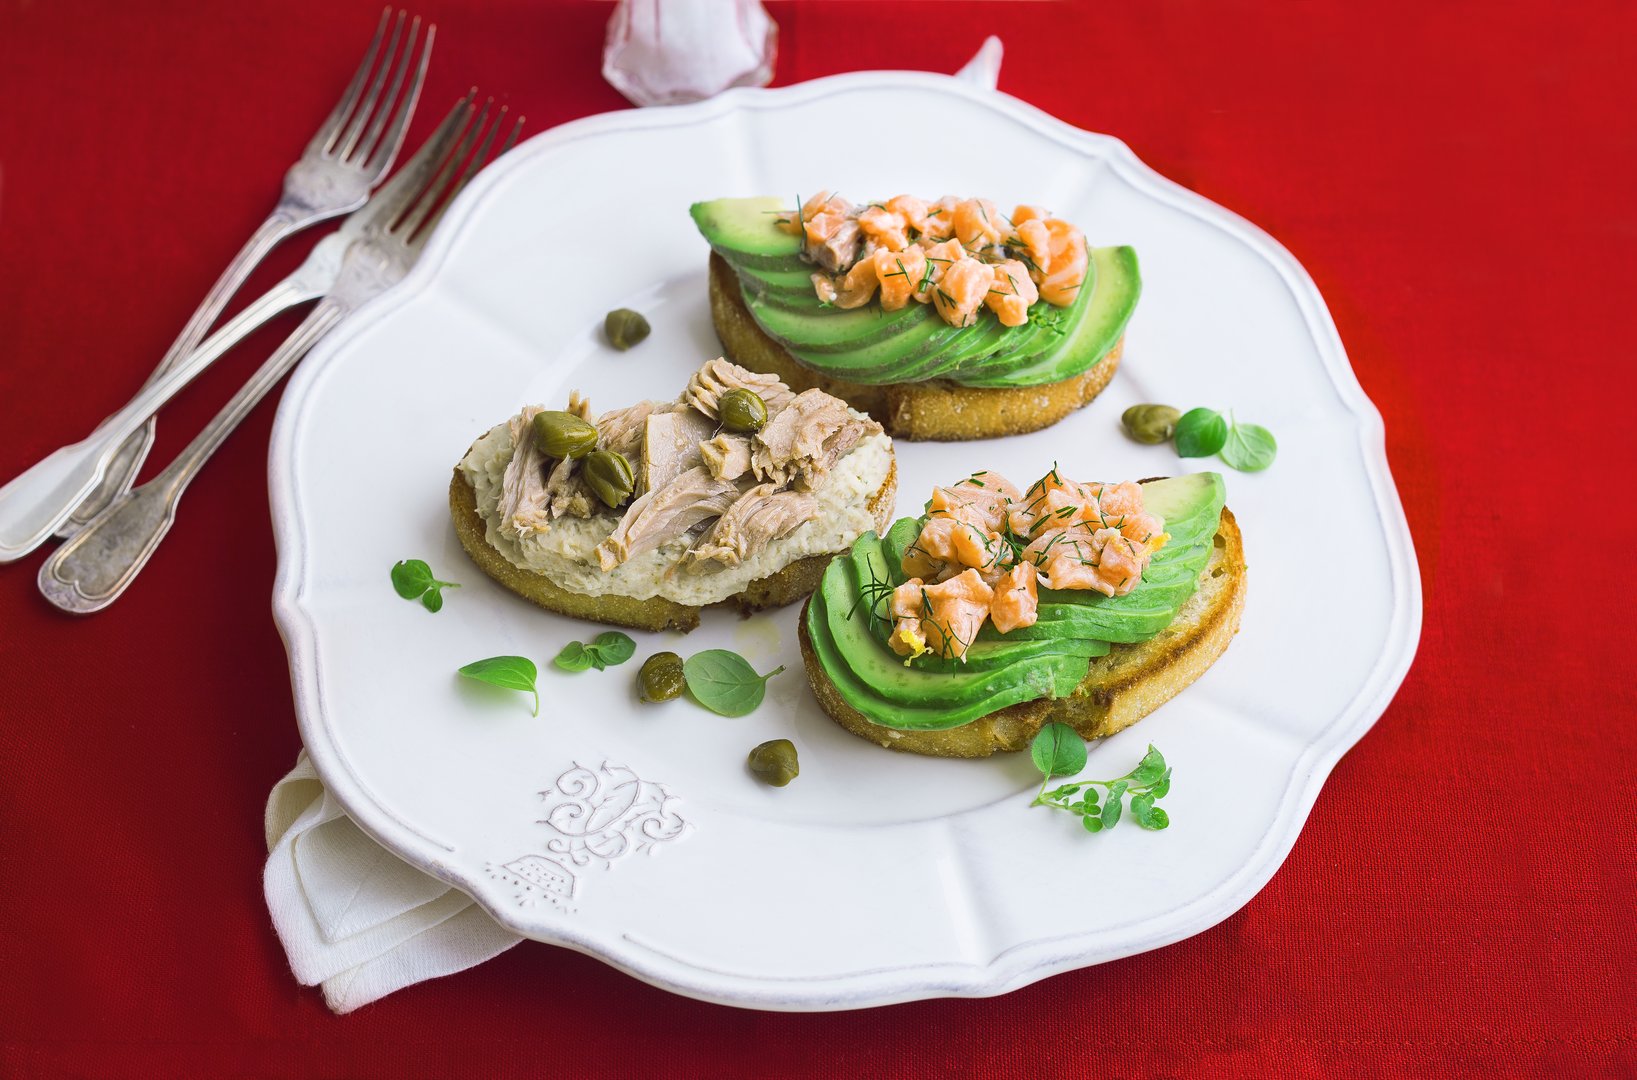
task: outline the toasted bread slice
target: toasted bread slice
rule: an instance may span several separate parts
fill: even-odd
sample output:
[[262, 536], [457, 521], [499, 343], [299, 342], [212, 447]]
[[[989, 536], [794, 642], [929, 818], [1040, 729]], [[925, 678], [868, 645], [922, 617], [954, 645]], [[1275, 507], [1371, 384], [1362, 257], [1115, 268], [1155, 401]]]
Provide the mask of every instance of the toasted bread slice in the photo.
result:
[[[639, 599], [609, 594], [592, 596], [568, 591], [551, 582], [544, 574], [516, 567], [486, 541], [486, 525], [477, 508], [474, 489], [457, 467], [450, 484], [449, 499], [451, 513], [460, 542], [473, 561], [489, 576], [508, 589], [543, 608], [569, 616], [643, 630], [658, 631], [673, 629], [687, 632], [698, 626], [701, 608], [658, 597]], [[744, 614], [788, 604], [809, 595], [817, 587], [833, 555], [821, 554], [801, 558], [774, 574], [756, 580], [721, 604], [735, 606]], [[894, 461], [881, 485], [866, 502], [879, 530], [891, 522], [895, 507], [896, 469]]]
[[966, 387], [944, 380], [888, 385], [867, 385], [831, 378], [806, 367], [759, 327], [744, 302], [737, 275], [725, 260], [713, 253], [710, 257], [710, 303], [713, 322], [728, 359], [748, 369], [775, 374], [797, 393], [815, 386], [869, 414], [895, 438], [929, 441], [969, 440], [1021, 434], [1049, 427], [1090, 402], [1108, 385], [1117, 368], [1123, 348], [1123, 336], [1104, 357], [1080, 375], [1056, 383], [1016, 388]]
[[1210, 560], [1201, 575], [1199, 590], [1184, 604], [1176, 619], [1156, 637], [1140, 643], [1114, 646], [1107, 655], [1092, 660], [1089, 673], [1070, 697], [1024, 702], [989, 714], [963, 726], [940, 731], [904, 731], [875, 724], [843, 700], [818, 661], [806, 631], [805, 609], [799, 623], [800, 646], [810, 685], [823, 709], [846, 730], [890, 749], [941, 757], [984, 757], [999, 751], [1022, 751], [1048, 722], [1068, 723], [1087, 740], [1111, 735], [1143, 718], [1196, 680], [1225, 650], [1238, 628], [1247, 589], [1242, 537], [1233, 515], [1224, 507]]

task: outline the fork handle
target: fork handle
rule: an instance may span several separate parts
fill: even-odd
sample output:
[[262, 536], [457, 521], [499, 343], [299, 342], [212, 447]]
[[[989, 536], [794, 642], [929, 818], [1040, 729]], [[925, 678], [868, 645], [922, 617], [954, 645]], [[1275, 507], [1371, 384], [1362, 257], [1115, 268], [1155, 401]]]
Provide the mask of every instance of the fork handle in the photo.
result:
[[15, 561], [42, 544], [104, 478], [110, 461], [126, 439], [196, 375], [255, 328], [283, 310], [322, 294], [311, 285], [289, 278], [243, 310], [173, 368], [146, 385], [130, 403], [110, 417], [85, 439], [57, 451], [0, 488], [0, 563]]
[[119, 495], [81, 531], [55, 551], [40, 569], [37, 582], [43, 595], [58, 608], [75, 614], [88, 614], [103, 609], [119, 597], [142, 570], [174, 522], [177, 505], [188, 484], [223, 441], [274, 386], [348, 311], [348, 306], [326, 298], [166, 469], [147, 483]]
[[[255, 269], [278, 244], [303, 228], [306, 224], [281, 204], [258, 227], [219, 277], [147, 380], [150, 384], [195, 351], [228, 302]], [[65, 539], [77, 532], [120, 493], [130, 488], [153, 443], [157, 421], [150, 417], [141, 428], [126, 439], [114, 456], [103, 479], [55, 532]]]

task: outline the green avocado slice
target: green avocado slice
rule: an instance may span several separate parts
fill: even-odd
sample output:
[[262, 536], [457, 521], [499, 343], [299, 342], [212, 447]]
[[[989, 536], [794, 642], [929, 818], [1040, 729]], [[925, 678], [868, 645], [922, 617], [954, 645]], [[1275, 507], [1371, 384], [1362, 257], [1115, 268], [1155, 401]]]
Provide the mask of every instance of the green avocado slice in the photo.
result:
[[1143, 484], [1146, 509], [1162, 517], [1171, 539], [1153, 558], [1141, 584], [1125, 597], [1107, 597], [1092, 592], [1042, 590], [1037, 624], [1001, 636], [988, 625], [969, 652], [967, 664], [933, 657], [918, 658], [907, 665], [886, 643], [891, 621], [869, 614], [866, 581], [894, 587], [905, 579], [899, 564], [904, 550], [916, 537], [924, 519], [900, 518], [882, 538], [868, 532], [849, 553], [833, 559], [809, 604], [806, 627], [819, 661], [844, 700], [873, 722], [902, 730], [936, 730], [956, 727], [1017, 702], [1072, 694], [1089, 669], [1090, 658], [1108, 652], [1110, 642], [1142, 641], [1167, 626], [1198, 586], [1198, 577], [1207, 564], [1226, 493], [1221, 476], [1214, 473], [1197, 473]]
[[803, 247], [802, 237], [777, 229], [775, 221], [780, 215], [790, 213], [784, 199], [776, 197], [726, 198], [694, 203], [690, 208], [690, 214], [700, 232], [710, 244], [732, 262], [777, 269], [798, 257]]

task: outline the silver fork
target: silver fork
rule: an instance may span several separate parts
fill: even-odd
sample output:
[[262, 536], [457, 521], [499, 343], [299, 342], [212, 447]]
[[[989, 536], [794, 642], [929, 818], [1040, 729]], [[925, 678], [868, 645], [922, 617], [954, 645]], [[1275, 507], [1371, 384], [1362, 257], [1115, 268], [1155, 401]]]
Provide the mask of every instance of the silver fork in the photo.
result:
[[[294, 233], [359, 208], [387, 172], [400, 149], [422, 85], [436, 30], [429, 24], [411, 77], [410, 70], [422, 21], [416, 16], [404, 40], [405, 12], [385, 9], [367, 51], [342, 97], [286, 176], [280, 200], [212, 287], [150, 377], [150, 383], [194, 352], [233, 294], [274, 247]], [[154, 441], [155, 422], [150, 419], [121, 446], [102, 481], [56, 531], [63, 538], [74, 534], [116, 496], [129, 488]], [[390, 70], [392, 83], [382, 93]]]
[[[461, 100], [435, 133], [366, 208], [350, 217], [341, 231], [351, 239], [333, 286], [298, 329], [282, 344], [202, 432], [165, 470], [147, 483], [122, 494], [42, 565], [37, 582], [49, 602], [66, 611], [85, 614], [107, 607], [131, 584], [170, 528], [183, 490], [233, 429], [314, 343], [353, 310], [402, 279], [418, 259], [426, 240], [452, 199], [487, 161], [506, 119], [504, 106], [491, 123], [489, 103], [474, 117], [471, 95]], [[498, 151], [504, 154], [514, 143], [523, 122], [519, 119]]]

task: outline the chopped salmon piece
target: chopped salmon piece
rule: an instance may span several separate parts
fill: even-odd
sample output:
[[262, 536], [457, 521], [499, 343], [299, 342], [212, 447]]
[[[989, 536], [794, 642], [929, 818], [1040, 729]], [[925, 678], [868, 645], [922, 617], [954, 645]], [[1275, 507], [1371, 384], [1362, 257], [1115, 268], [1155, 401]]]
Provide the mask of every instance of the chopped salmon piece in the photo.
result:
[[882, 307], [889, 311], [903, 309], [915, 296], [917, 287], [921, 281], [927, 265], [925, 252], [918, 247], [911, 246], [902, 251], [890, 251], [884, 248], [877, 249], [872, 256], [880, 286]]
[[931, 515], [916, 540], [903, 554], [901, 564], [905, 575], [933, 580], [943, 580], [966, 568], [996, 571], [1010, 554], [1010, 546], [996, 534], [987, 531], [980, 525], [950, 513]]
[[1017, 253], [1027, 259], [1031, 272], [1038, 271], [1044, 274], [1050, 270], [1050, 251], [1051, 241], [1050, 232], [1043, 220], [1033, 219], [1016, 224], [1014, 249], [1023, 249]]
[[908, 221], [901, 215], [882, 206], [871, 206], [858, 215], [858, 224], [868, 240], [873, 242], [878, 250], [884, 248], [894, 252], [902, 251], [910, 245], [907, 233]]
[[[1005, 477], [993, 472], [984, 471], [973, 474], [951, 486], [935, 488], [929, 506], [929, 512], [934, 515], [944, 512], [968, 520], [989, 532], [998, 534], [1004, 525], [1009, 502], [1020, 497], [1016, 488]], [[956, 512], [958, 508], [970, 516]]]
[[963, 257], [946, 268], [933, 289], [933, 303], [940, 317], [951, 326], [959, 327], [970, 326], [976, 321], [977, 311], [982, 307], [993, 282], [993, 274], [989, 265], [970, 257]]
[[913, 578], [893, 591], [890, 609], [896, 621], [890, 644], [899, 655], [913, 656], [925, 651], [944, 658], [963, 659], [989, 614], [994, 591], [975, 570], [969, 569], [947, 581], [929, 585]]
[[1007, 260], [992, 265], [992, 284], [983, 302], [994, 312], [1004, 326], [1022, 326], [1028, 322], [1028, 309], [1039, 297], [1038, 291], [1024, 264], [1015, 260]]
[[1004, 572], [994, 586], [994, 595], [990, 608], [990, 617], [998, 631], [1003, 634], [1013, 630], [1034, 625], [1038, 614], [1037, 568], [1033, 562], [1021, 561]]
[[1123, 595], [1136, 587], [1140, 580], [1143, 561], [1137, 546], [1114, 529], [1098, 528], [1086, 523], [1078, 523], [1068, 528], [1053, 530], [1030, 543], [1023, 556], [1038, 565], [1043, 583], [1049, 588], [1061, 590], [1078, 589], [1094, 590], [1109, 596]]
[[926, 201], [907, 194], [901, 194], [888, 200], [884, 206], [887, 210], [902, 217], [909, 228], [920, 234], [925, 232], [928, 205]]
[[861, 307], [873, 297], [879, 285], [875, 262], [871, 259], [862, 259], [843, 277], [833, 302], [838, 308], [849, 309]]
[[960, 200], [953, 196], [945, 196], [927, 207], [924, 226], [922, 232], [923, 238], [937, 242], [951, 239], [955, 234], [955, 212]]
[[828, 275], [816, 272], [810, 275], [816, 294], [821, 303], [835, 304], [838, 295], [834, 280]]
[[994, 203], [985, 199], [968, 199], [957, 204], [954, 211], [954, 236], [968, 252], [977, 253], [999, 243], [1003, 234], [1003, 220]]
[[1051, 216], [1047, 210], [1037, 206], [1019, 204], [1014, 210], [1012, 217], [1013, 224], [1020, 226], [1026, 222], [1038, 220], [1043, 221]]
[[1041, 298], [1057, 306], [1066, 306], [1073, 303], [1084, 280], [1087, 261], [1087, 255], [1083, 233], [1076, 226], [1058, 219], [1050, 219], [1046, 224], [1050, 237], [1049, 269], [1036, 277]]

